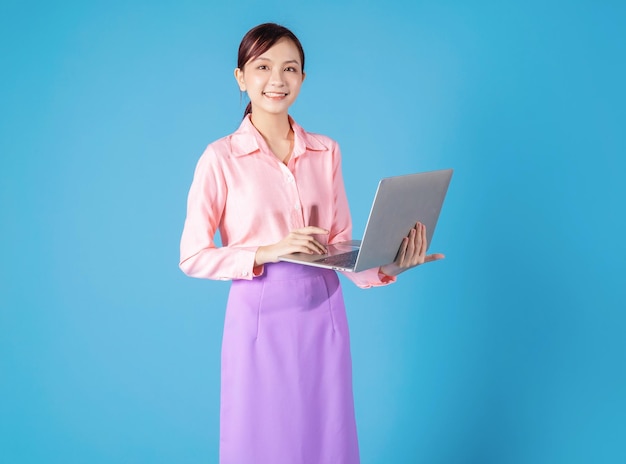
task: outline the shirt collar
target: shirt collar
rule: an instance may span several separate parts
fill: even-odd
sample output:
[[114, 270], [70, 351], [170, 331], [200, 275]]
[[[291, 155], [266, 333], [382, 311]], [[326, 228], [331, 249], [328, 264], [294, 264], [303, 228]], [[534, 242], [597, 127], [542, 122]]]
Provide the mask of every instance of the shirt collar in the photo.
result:
[[[249, 114], [244, 117], [240, 126], [235, 133], [231, 134], [231, 148], [234, 156], [245, 156], [260, 151], [261, 147], [267, 148], [265, 141], [261, 135], [252, 123]], [[313, 134], [308, 133], [289, 116], [289, 120], [294, 133], [294, 145], [292, 157], [297, 157], [303, 154], [308, 150], [315, 151], [321, 151], [330, 149]]]

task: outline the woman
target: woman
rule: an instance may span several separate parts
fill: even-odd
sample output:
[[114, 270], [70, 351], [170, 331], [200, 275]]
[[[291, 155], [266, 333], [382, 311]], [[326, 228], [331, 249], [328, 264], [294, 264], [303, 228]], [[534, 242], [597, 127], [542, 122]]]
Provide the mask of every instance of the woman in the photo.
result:
[[[232, 281], [225, 318], [222, 354], [220, 429], [220, 463], [225, 464], [359, 463], [359, 457], [353, 403], [349, 335], [341, 289], [334, 271], [277, 261], [280, 255], [297, 252], [323, 254], [327, 244], [351, 239], [351, 221], [342, 176], [339, 146], [330, 138], [304, 131], [288, 114], [305, 78], [303, 49], [297, 37], [289, 30], [276, 24], [262, 24], [247, 32], [240, 45], [235, 77], [242, 92], [247, 92], [250, 102], [238, 131], [209, 145], [199, 160], [189, 194], [187, 216], [181, 242], [181, 269], [189, 276]], [[443, 258], [440, 254], [425, 256], [426, 238], [424, 227], [419, 222], [402, 243], [396, 261], [376, 269], [345, 275], [362, 288], [390, 284], [399, 273], [423, 263]], [[219, 228], [223, 246], [215, 246], [214, 235]]]

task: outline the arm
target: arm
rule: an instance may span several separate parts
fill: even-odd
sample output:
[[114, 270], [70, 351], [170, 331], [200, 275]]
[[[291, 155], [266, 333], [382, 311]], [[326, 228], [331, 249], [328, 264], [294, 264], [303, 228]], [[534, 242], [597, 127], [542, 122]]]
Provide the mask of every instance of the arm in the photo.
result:
[[254, 275], [259, 275], [261, 270], [255, 267], [254, 259], [257, 247], [216, 247], [214, 240], [214, 236], [219, 225], [225, 208], [228, 189], [223, 173], [215, 153], [209, 148], [202, 156], [198, 162], [189, 192], [187, 206], [187, 214], [180, 244], [180, 268], [186, 274], [193, 277], [224, 280], [233, 279], [252, 279]]

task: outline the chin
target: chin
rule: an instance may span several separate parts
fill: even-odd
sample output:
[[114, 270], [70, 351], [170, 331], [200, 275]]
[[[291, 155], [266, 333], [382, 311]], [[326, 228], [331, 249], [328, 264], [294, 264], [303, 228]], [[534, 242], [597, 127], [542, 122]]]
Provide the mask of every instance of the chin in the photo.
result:
[[289, 110], [290, 106], [291, 105], [286, 105], [279, 108], [273, 107], [259, 106], [253, 107], [253, 113], [255, 110], [259, 113], [264, 113], [274, 115], [287, 114]]

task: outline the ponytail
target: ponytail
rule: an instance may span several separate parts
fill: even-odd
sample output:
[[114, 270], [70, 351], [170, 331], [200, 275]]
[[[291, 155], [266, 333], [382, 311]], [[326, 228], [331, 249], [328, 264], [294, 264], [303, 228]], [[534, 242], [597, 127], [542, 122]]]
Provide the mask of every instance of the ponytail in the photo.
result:
[[250, 101], [247, 105], [243, 115], [243, 119], [245, 119], [248, 114], [252, 113], [252, 108], [251, 103]]

